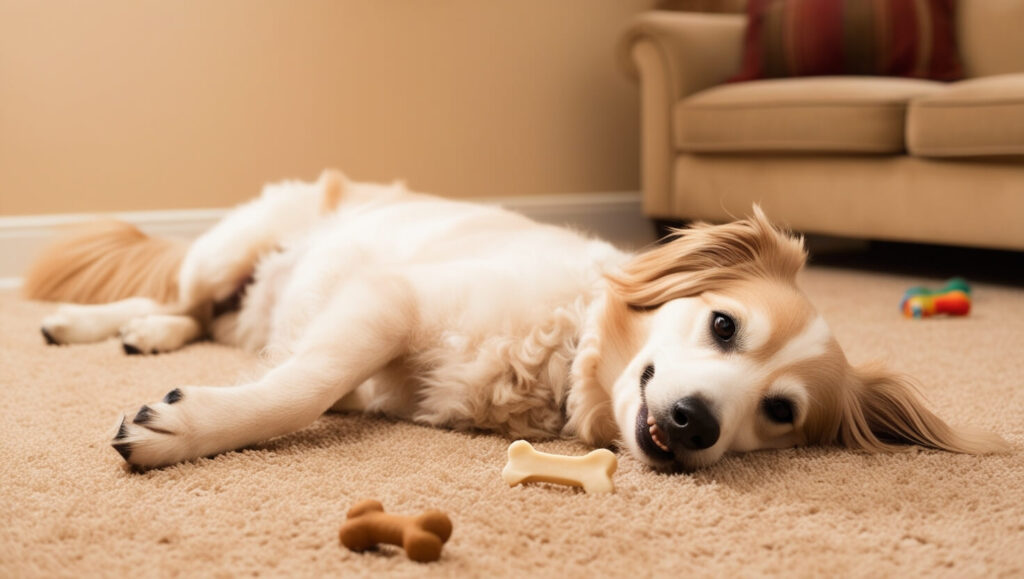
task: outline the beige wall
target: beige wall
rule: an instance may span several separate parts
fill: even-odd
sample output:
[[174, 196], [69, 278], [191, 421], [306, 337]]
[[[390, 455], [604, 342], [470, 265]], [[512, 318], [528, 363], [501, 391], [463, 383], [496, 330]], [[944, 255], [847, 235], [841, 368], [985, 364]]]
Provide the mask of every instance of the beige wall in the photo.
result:
[[336, 166], [361, 181], [405, 178], [413, 188], [456, 196], [481, 196], [638, 190], [637, 90], [614, 68], [613, 45], [630, 14], [654, 4], [652, 0], [249, 0], [121, 1], [0, 0], [0, 214], [13, 214], [228, 206], [254, 194], [262, 182], [287, 177], [313, 178], [323, 166]]

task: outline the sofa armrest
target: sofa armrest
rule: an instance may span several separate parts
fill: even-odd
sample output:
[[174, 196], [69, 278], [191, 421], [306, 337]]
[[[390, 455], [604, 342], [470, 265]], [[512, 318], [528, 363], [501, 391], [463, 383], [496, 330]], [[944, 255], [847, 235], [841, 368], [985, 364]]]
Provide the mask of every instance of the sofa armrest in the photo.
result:
[[714, 14], [656, 11], [648, 11], [637, 16], [627, 29], [620, 42], [617, 51], [620, 64], [629, 76], [642, 79], [644, 71], [634, 51], [639, 43], [649, 43], [656, 50], [668, 80], [669, 97], [673, 103], [688, 95], [721, 83], [740, 70], [746, 16], [741, 14]]
[[617, 54], [621, 66], [632, 78], [639, 78], [641, 90], [641, 172], [645, 213], [653, 217], [675, 218], [672, 206], [672, 169], [675, 150], [672, 142], [671, 119], [673, 105], [684, 97], [723, 82], [740, 69], [746, 19], [745, 15], [688, 13], [652, 11], [643, 13], [634, 19], [619, 43]]

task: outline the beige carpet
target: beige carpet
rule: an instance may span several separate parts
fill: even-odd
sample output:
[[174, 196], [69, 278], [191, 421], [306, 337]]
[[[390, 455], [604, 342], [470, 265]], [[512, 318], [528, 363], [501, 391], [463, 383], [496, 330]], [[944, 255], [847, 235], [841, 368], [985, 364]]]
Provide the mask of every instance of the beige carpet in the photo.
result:
[[[1024, 454], [979, 458], [926, 451], [874, 457], [831, 449], [789, 450], [732, 458], [696, 475], [665, 476], [649, 472], [629, 457], [621, 457], [613, 496], [588, 496], [575, 489], [542, 485], [508, 488], [499, 476], [508, 442], [495, 436], [455, 433], [365, 417], [329, 415], [304, 431], [252, 449], [142, 474], [129, 473], [107, 442], [118, 412], [155, 399], [181, 384], [232, 384], [254, 371], [254, 358], [216, 345], [202, 344], [158, 357], [125, 357], [114, 340], [90, 346], [46, 347], [36, 328], [51, 305], [24, 302], [0, 295], [0, 576], [322, 576], [419, 576], [426, 570], [441, 576], [717, 576], [778, 574], [795, 575], [992, 577], [1024, 574]], [[853, 362], [879, 357], [921, 378], [933, 406], [948, 419], [996, 429], [1021, 449], [1024, 439], [1024, 291], [989, 285], [976, 285], [975, 313], [967, 319], [908, 321], [898, 316], [896, 305], [906, 286], [930, 280], [817, 268], [805, 274], [805, 288], [822, 309]], [[367, 554], [353, 554], [338, 545], [337, 529], [349, 504], [366, 497], [380, 498], [388, 509], [409, 514], [431, 506], [448, 511], [455, 529], [440, 562], [422, 566], [389, 549]], [[539, 443], [542, 450], [582, 454], [583, 446], [566, 441]]]

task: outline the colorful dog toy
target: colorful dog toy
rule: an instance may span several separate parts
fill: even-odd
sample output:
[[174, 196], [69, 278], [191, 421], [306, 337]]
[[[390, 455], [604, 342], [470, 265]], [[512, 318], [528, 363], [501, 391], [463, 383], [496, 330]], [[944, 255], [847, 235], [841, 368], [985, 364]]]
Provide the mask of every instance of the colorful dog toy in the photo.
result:
[[900, 308], [906, 317], [917, 318], [928, 317], [938, 314], [944, 314], [958, 316], [966, 315], [970, 312], [971, 304], [970, 287], [966, 280], [959, 278], [953, 278], [941, 289], [933, 290], [920, 286], [912, 287], [906, 291], [901, 302]]
[[342, 544], [352, 551], [364, 551], [382, 543], [400, 546], [405, 550], [408, 557], [416, 562], [430, 562], [439, 560], [444, 543], [450, 538], [453, 527], [448, 515], [436, 510], [428, 510], [417, 516], [404, 516], [385, 513], [381, 502], [372, 499], [362, 501], [353, 506], [347, 513], [347, 520], [340, 528], [339, 537]]

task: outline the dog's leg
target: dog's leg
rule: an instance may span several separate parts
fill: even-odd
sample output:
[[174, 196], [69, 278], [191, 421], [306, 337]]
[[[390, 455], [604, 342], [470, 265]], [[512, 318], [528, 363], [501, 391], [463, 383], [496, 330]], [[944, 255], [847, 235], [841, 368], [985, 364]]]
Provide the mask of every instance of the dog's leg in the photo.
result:
[[184, 259], [179, 274], [180, 301], [187, 306], [209, 302], [218, 302], [228, 298], [252, 275], [259, 260], [285, 240], [299, 232], [306, 231], [324, 215], [334, 210], [344, 193], [347, 181], [338, 171], [326, 170], [316, 183], [287, 183], [266, 186], [260, 197], [236, 208], [209, 230], [194, 241]]
[[403, 282], [393, 279], [386, 282], [349, 284], [332, 301], [330, 306], [310, 327], [298, 344], [292, 357], [256, 382], [234, 387], [184, 387], [174, 389], [160, 402], [142, 406], [133, 417], [125, 417], [112, 444], [130, 464], [147, 467], [161, 466], [242, 447], [295, 431], [308, 425], [340, 399], [383, 368], [405, 350], [407, 337], [413, 329], [416, 318], [411, 292]]
[[150, 298], [130, 298], [106, 304], [90, 305], [62, 304], [56, 312], [43, 320], [41, 330], [46, 341], [51, 344], [68, 344], [97, 342], [117, 335], [121, 327], [132, 319], [157, 313], [166, 308]]
[[201, 325], [193, 316], [154, 314], [143, 317], [133, 318], [120, 329], [121, 339], [125, 353], [130, 354], [150, 353], [151, 354], [168, 352], [179, 349], [188, 343], [200, 338], [204, 332]]

